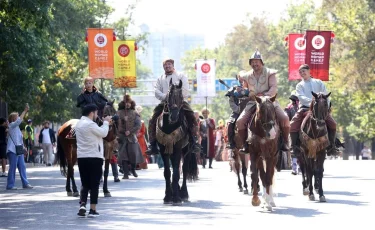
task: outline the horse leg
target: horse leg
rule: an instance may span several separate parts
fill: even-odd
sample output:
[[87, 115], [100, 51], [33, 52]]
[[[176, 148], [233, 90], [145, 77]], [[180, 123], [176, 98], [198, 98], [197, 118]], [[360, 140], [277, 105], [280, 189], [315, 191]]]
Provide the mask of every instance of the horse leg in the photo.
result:
[[109, 161], [111, 160], [107, 159], [105, 160], [104, 171], [104, 176], [103, 189], [104, 197], [111, 197], [111, 194], [108, 189], [107, 182], [109, 171]]
[[72, 161], [70, 165], [71, 172], [70, 176], [71, 175], [72, 184], [73, 194], [74, 197], [78, 197], [79, 196], [79, 192], [78, 192], [74, 177], [74, 165], [76, 164], [77, 160], [77, 146], [75, 145], [73, 145], [72, 152]]
[[239, 192], [243, 192], [242, 182], [240, 178], [240, 159], [239, 159], [240, 157], [238, 151], [235, 157], [235, 161], [234, 165], [236, 170], [236, 174], [238, 179]]
[[71, 178], [70, 173], [68, 168], [68, 171], [66, 181], [66, 188], [67, 196], [73, 196], [73, 193], [70, 186], [70, 182]]
[[164, 166], [164, 176], [166, 184], [165, 195], [164, 200], [163, 198], [164, 204], [172, 204], [172, 196], [171, 179], [171, 175], [169, 159], [170, 158], [169, 155], [165, 154], [162, 154], [161, 153]]
[[308, 183], [306, 179], [307, 175], [307, 172], [306, 167], [307, 163], [305, 159], [302, 157], [300, 157], [298, 158], [301, 172], [302, 180], [303, 191], [303, 195], [309, 195], [308, 184], [306, 183]]
[[315, 198], [313, 191], [313, 183], [314, 167], [314, 159], [308, 159], [307, 171], [307, 175], [309, 191], [309, 200], [314, 202]]
[[266, 168], [265, 176], [266, 192], [265, 197], [266, 207], [268, 211], [272, 211], [272, 207], [276, 207], [275, 203], [273, 199], [273, 190], [272, 186], [273, 182], [273, 178], [275, 171], [275, 167], [276, 165], [272, 158], [269, 158], [265, 160]]
[[324, 169], [325, 153], [323, 152], [321, 153], [319, 153], [319, 157], [316, 164], [317, 164], [316, 176], [318, 181], [319, 186], [318, 190], [319, 196], [319, 201], [322, 202], [326, 202], [325, 195], [324, 197], [323, 190], [322, 181], [323, 177]]
[[259, 206], [261, 202], [258, 196], [258, 191], [257, 187], [259, 180], [257, 164], [258, 158], [256, 158], [255, 154], [251, 154], [250, 158], [251, 162], [250, 168], [251, 170], [252, 191], [253, 196], [252, 201], [252, 205], [255, 206]]
[[172, 157], [172, 165], [173, 169], [172, 182], [173, 200], [173, 205], [180, 205], [182, 204], [182, 200], [179, 193], [180, 189], [179, 183], [180, 175], [179, 169], [181, 160], [181, 151], [176, 151], [172, 154], [171, 159]]
[[240, 159], [241, 157], [242, 167], [242, 172], [244, 181], [244, 185], [245, 191], [244, 189], [244, 194], [248, 194], [248, 188], [246, 176], [247, 176], [247, 156], [243, 154], [241, 154]]

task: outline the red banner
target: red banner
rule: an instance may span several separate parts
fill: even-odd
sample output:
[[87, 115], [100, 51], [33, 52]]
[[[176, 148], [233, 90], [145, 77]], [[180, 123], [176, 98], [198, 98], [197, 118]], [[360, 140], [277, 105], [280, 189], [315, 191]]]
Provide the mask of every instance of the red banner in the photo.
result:
[[329, 81], [329, 67], [330, 51], [331, 35], [331, 31], [315, 31], [308, 30], [306, 33], [306, 52], [305, 63], [310, 66], [310, 72], [313, 77], [317, 79], [324, 81]]
[[98, 78], [109, 79], [113, 79], [114, 75], [113, 37], [113, 29], [97, 28], [87, 28], [88, 45], [89, 65], [89, 73], [90, 77], [97, 79]]
[[290, 34], [288, 35], [288, 39], [289, 45], [288, 43], [289, 49], [289, 73], [288, 80], [300, 80], [301, 78], [299, 74], [299, 67], [303, 64], [305, 64], [306, 46], [306, 44], [304, 40], [304, 35], [302, 34]]

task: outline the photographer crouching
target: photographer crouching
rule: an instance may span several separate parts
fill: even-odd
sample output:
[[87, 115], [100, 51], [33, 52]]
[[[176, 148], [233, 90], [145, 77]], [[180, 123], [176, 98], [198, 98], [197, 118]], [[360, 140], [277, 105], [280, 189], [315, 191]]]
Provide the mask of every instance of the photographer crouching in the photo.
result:
[[79, 171], [82, 185], [81, 189], [80, 204], [80, 208], [77, 215], [81, 217], [86, 217], [86, 206], [88, 194], [90, 190], [90, 209], [88, 217], [95, 217], [100, 215], [96, 210], [96, 206], [98, 202], [98, 197], [100, 181], [102, 175], [103, 155], [103, 138], [107, 136], [109, 129], [109, 123], [113, 117], [108, 116], [103, 119], [103, 124], [100, 128], [94, 121], [97, 119], [98, 107], [94, 104], [88, 104], [82, 110], [82, 116], [76, 125], [77, 153]]

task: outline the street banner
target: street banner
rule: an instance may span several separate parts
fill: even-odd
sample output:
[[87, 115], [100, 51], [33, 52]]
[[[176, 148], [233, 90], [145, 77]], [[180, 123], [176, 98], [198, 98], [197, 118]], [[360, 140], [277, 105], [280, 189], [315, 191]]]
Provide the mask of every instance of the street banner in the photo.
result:
[[88, 28], [87, 31], [89, 62], [89, 73], [90, 77], [97, 79], [97, 78], [108, 79], [113, 79], [114, 75], [113, 76], [114, 67], [113, 69], [114, 64], [113, 59], [113, 29], [99, 28]]
[[310, 72], [313, 77], [320, 80], [325, 81], [329, 81], [329, 65], [330, 53], [331, 35], [332, 31], [317, 31], [308, 30], [306, 33], [306, 52], [305, 63], [310, 66]]
[[201, 97], [212, 97], [216, 96], [215, 77], [216, 65], [216, 61], [215, 59], [212, 59], [208, 60], [196, 60], [196, 64], [197, 84], [197, 95]]
[[136, 82], [136, 65], [135, 44], [135, 40], [128, 40], [124, 41], [113, 41], [114, 65], [114, 88], [133, 88], [137, 87]]
[[303, 34], [297, 34], [293, 33], [288, 35], [288, 39], [289, 45], [288, 43], [289, 51], [289, 71], [288, 80], [300, 80], [301, 78], [299, 74], [299, 67], [303, 64], [305, 64], [306, 46], [306, 45]]

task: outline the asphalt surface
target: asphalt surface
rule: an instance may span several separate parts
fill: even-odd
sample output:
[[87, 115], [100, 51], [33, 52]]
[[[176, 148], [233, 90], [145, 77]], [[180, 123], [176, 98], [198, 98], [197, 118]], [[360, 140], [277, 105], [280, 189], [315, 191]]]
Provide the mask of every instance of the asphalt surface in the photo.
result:
[[[163, 169], [158, 169], [156, 164], [149, 165], [149, 169], [138, 171], [139, 177], [115, 183], [112, 176], [109, 177], [109, 188], [112, 194], [112, 198], [104, 198], [101, 190], [97, 209], [101, 216], [94, 219], [89, 218], [79, 219], [76, 214], [79, 207], [78, 198], [68, 197], [65, 191], [65, 178], [61, 176], [58, 167], [27, 168], [28, 179], [35, 189], [10, 191], [5, 190], [6, 184], [6, 178], [0, 177], [0, 229], [163, 229], [300, 229], [343, 229], [358, 228], [359, 224], [373, 226], [375, 203], [374, 195], [375, 187], [375, 161], [353, 161], [331, 160], [326, 162], [323, 184], [327, 203], [322, 203], [309, 201], [307, 197], [302, 195], [301, 177], [292, 175], [288, 170], [278, 173], [275, 189], [278, 195], [275, 200], [277, 207], [271, 212], [266, 211], [260, 207], [251, 207], [251, 196], [239, 192], [235, 174], [229, 171], [228, 162], [214, 162], [213, 169], [200, 169], [200, 180], [188, 184], [190, 202], [179, 206], [171, 206], [163, 205], [165, 183], [163, 175]], [[17, 187], [22, 187], [18, 174], [15, 182]], [[77, 168], [75, 174], [78, 186], [80, 183]], [[250, 184], [250, 176], [246, 177]]]

